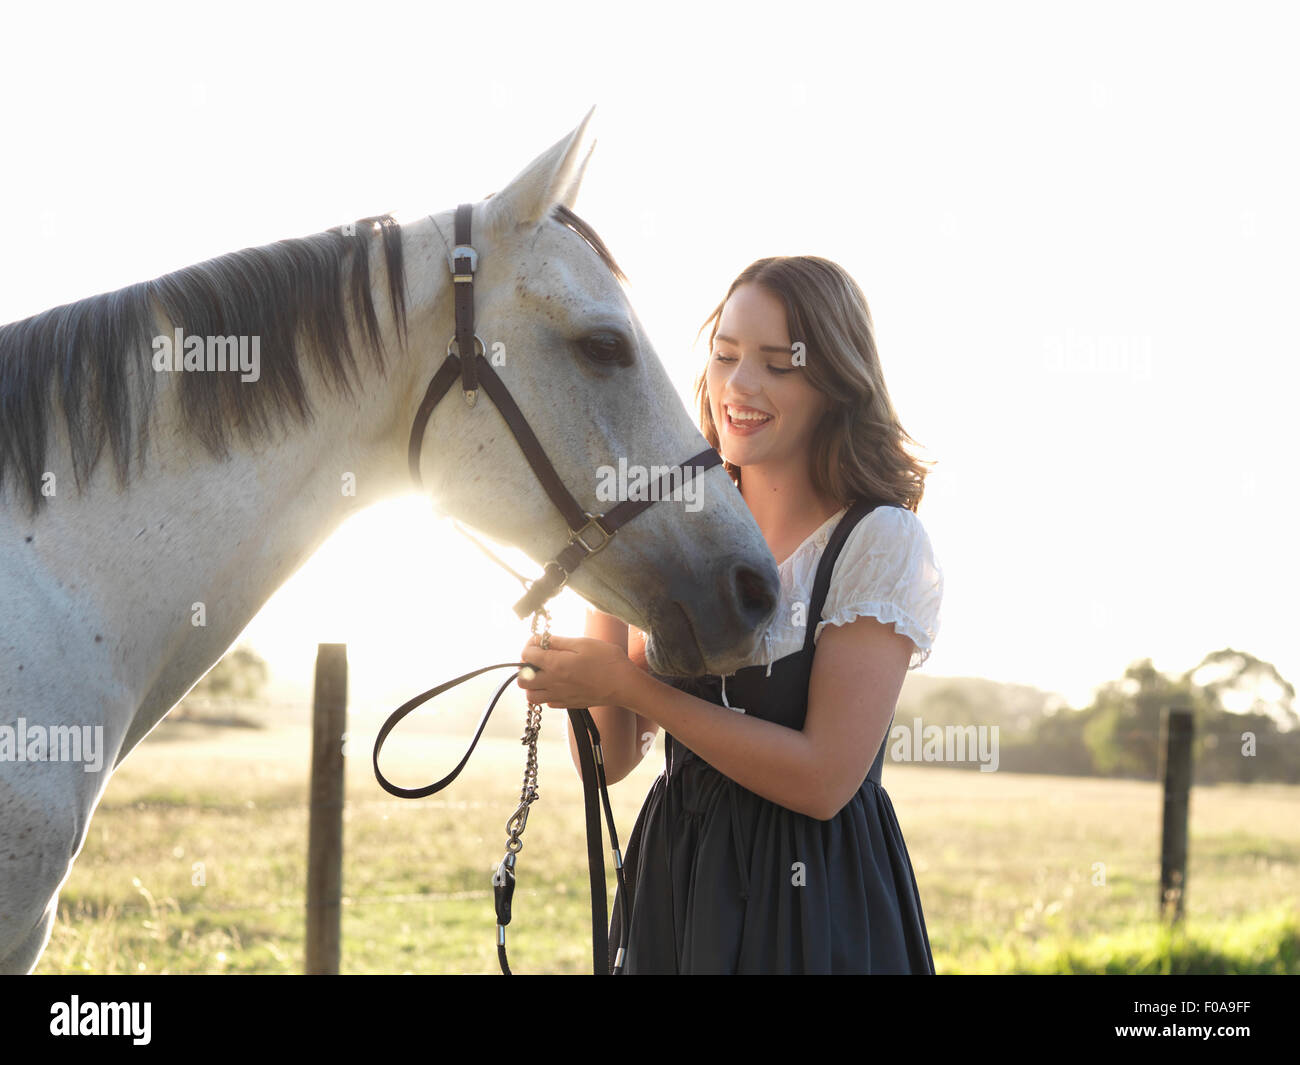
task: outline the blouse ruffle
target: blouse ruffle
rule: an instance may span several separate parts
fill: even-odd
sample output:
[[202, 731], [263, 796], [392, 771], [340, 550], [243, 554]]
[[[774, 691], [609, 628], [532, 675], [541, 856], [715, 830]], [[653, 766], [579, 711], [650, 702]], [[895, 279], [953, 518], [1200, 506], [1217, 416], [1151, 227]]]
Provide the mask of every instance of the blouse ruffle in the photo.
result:
[[[834, 566], [821, 620], [814, 633], [815, 642], [827, 624], [841, 625], [863, 616], [873, 617], [911, 639], [914, 646], [908, 670], [917, 668], [928, 659], [940, 627], [944, 576], [924, 526], [913, 511], [881, 505], [861, 519], [849, 535]], [[806, 613], [819, 560], [832, 531], [848, 508], [843, 508], [827, 520], [779, 565], [782, 601], [772, 625], [765, 634], [758, 654], [748, 665], [767, 665], [769, 676], [772, 663], [802, 647], [806, 629]]]

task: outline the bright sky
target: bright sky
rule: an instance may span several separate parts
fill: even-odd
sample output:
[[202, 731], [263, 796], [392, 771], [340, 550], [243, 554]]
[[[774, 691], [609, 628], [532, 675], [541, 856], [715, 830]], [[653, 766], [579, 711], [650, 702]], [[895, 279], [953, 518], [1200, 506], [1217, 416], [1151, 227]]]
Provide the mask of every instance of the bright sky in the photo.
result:
[[[1025, 682], [1063, 693], [1076, 704], [1138, 657], [1173, 672], [1226, 645], [1256, 653], [1299, 682], [1295, 491], [1300, 157], [1296, 17], [1288, 5], [1120, 4], [703, 4], [627, 6], [600, 4], [254, 4], [8, 5], [1, 16], [4, 141], [0, 322], [217, 255], [388, 210], [410, 219], [495, 191], [596, 107], [597, 146], [578, 204], [631, 277], [633, 303], [685, 398], [697, 369], [694, 332], [741, 268], [762, 255], [810, 253], [841, 261], [867, 292], [889, 387], [904, 426], [937, 461], [920, 512], [946, 576], [943, 628], [924, 672]], [[459, 672], [515, 657], [528, 632], [510, 610], [519, 588], [412, 497], [368, 511], [345, 528], [271, 600], [246, 634], [284, 680], [309, 679], [317, 641], [349, 642], [354, 705], [388, 707]], [[583, 605], [567, 592], [553, 630], [579, 635]], [[455, 550], [475, 564], [430, 575], [426, 560]]]

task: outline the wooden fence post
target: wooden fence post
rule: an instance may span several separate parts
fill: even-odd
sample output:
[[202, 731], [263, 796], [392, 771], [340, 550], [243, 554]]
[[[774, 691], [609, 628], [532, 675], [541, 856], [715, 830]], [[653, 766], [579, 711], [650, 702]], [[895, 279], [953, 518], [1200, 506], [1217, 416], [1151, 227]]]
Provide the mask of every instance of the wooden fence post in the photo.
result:
[[1183, 920], [1188, 848], [1188, 826], [1189, 800], [1192, 777], [1193, 716], [1189, 709], [1167, 707], [1162, 713], [1158, 777], [1163, 783], [1163, 806], [1159, 901], [1158, 910], [1161, 919], [1177, 923]]
[[347, 679], [346, 644], [319, 643], [314, 689], [312, 757], [310, 793], [308, 873], [306, 909], [306, 973], [335, 975], [339, 972], [342, 875], [344, 782], [343, 742], [346, 729]]

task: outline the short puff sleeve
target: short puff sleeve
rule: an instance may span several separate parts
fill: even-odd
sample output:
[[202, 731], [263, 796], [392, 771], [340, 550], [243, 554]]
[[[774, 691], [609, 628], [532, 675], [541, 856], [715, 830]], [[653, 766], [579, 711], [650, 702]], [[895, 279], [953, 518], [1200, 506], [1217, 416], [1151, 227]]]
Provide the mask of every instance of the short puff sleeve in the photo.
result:
[[941, 624], [943, 577], [926, 530], [914, 512], [898, 507], [881, 505], [861, 519], [850, 533], [836, 561], [820, 621], [813, 636], [816, 642], [826, 624], [842, 625], [862, 616], [874, 617], [912, 640], [914, 647], [908, 670], [918, 668], [929, 656]]

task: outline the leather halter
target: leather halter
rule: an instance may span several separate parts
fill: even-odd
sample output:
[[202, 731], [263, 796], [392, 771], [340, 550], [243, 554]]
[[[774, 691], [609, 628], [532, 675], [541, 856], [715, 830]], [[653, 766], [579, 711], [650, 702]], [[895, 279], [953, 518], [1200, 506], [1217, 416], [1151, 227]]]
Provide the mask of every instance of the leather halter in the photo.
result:
[[[455, 248], [451, 251], [455, 302], [455, 334], [448, 344], [447, 357], [428, 386], [413, 423], [408, 446], [408, 460], [413, 479], [423, 489], [419, 467], [424, 433], [433, 410], [459, 375], [466, 404], [473, 408], [480, 383], [501, 413], [542, 486], [569, 526], [569, 544], [545, 565], [545, 573], [531, 584], [526, 595], [514, 605], [514, 612], [522, 619], [534, 613], [560, 590], [581, 563], [604, 548], [617, 530], [664, 494], [648, 493], [646, 499], [621, 501], [603, 515], [593, 515], [582, 508], [565, 487], [508, 390], [485, 357], [483, 341], [474, 333], [473, 286], [478, 257], [470, 242], [472, 204], [459, 204], [455, 215]], [[682, 481], [723, 462], [717, 450], [710, 447], [684, 462], [681, 472]], [[662, 479], [666, 484], [674, 471], [669, 470]]]
[[[423, 489], [419, 466], [424, 434], [434, 408], [459, 376], [465, 402], [473, 408], [481, 385], [501, 413], [542, 486], [569, 526], [569, 543], [547, 565], [513, 609], [520, 618], [545, 614], [544, 604], [560, 591], [578, 565], [604, 548], [616, 531], [656, 500], [668, 498], [662, 491], [648, 493], [646, 499], [621, 501], [603, 515], [586, 512], [568, 492], [508, 390], [484, 356], [484, 344], [474, 331], [473, 285], [478, 256], [471, 243], [472, 204], [460, 204], [455, 214], [455, 246], [450, 255], [455, 297], [455, 332], [447, 347], [447, 357], [430, 382], [414, 420], [408, 447], [409, 466], [414, 481]], [[600, 807], [603, 803], [619, 886], [622, 937], [626, 938], [629, 921], [627, 890], [608, 792], [599, 733], [588, 708], [568, 709], [576, 738], [583, 785], [592, 911], [593, 973], [609, 975], [608, 932]], [[453, 782], [467, 763], [497, 702], [519, 671], [502, 684], [484, 712], [467, 752], [452, 772], [435, 783], [414, 790], [398, 787], [384, 777], [378, 766], [381, 746], [398, 722], [423, 703], [473, 677], [500, 668], [524, 668], [524, 662], [498, 664], [470, 672], [413, 698], [391, 714], [377, 734], [372, 763], [378, 782], [388, 793], [408, 799], [434, 794]], [[512, 854], [499, 866], [494, 881], [498, 926], [498, 957], [503, 973], [510, 975], [505, 949], [504, 927], [510, 920], [515, 879]], [[681, 470], [682, 482], [722, 462], [720, 454], [711, 446], [685, 462]], [[625, 944], [620, 941], [612, 972], [621, 971]], [[669, 484], [674, 470], [668, 470], [660, 485]], [[511, 820], [527, 815], [526, 803]]]

